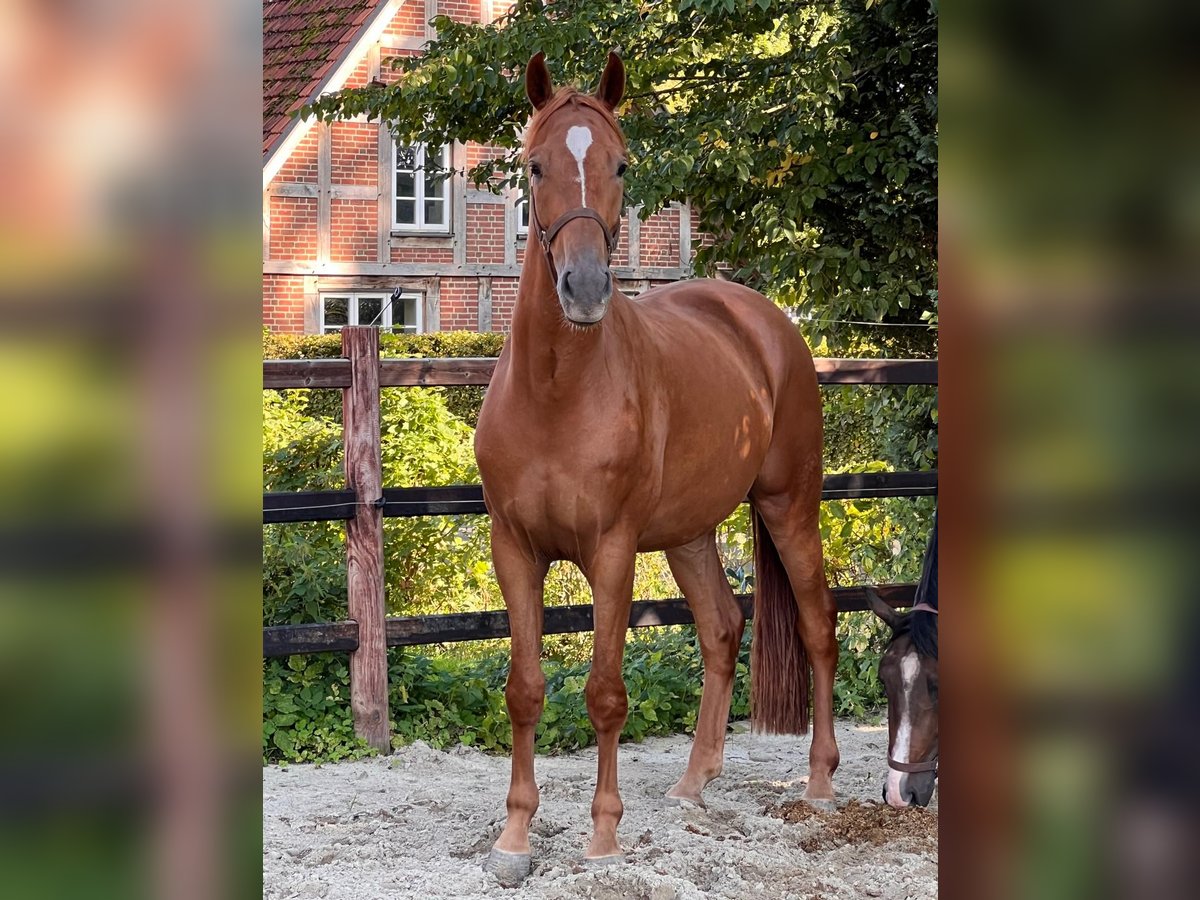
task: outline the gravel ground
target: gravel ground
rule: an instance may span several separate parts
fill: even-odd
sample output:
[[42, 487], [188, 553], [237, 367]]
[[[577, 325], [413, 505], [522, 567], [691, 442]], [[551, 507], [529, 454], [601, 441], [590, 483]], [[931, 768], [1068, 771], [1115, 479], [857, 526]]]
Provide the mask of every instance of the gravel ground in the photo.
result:
[[442, 753], [418, 742], [387, 757], [319, 766], [266, 767], [263, 786], [264, 898], [329, 898], [333, 900], [374, 900], [378, 898], [593, 898], [597, 900], [691, 900], [695, 898], [924, 898], [937, 896], [937, 799], [928, 810], [894, 810], [879, 803], [885, 770], [886, 728], [839, 721], [837, 731], [842, 763], [835, 777], [840, 807], [826, 813], [798, 803], [807, 769], [808, 739], [750, 735], [739, 722], [727, 741], [725, 773], [705, 790], [708, 810], [670, 805], [662, 796], [684, 769], [691, 737], [658, 738], [620, 746], [620, 782], [626, 811], [619, 831], [627, 862], [598, 870], [582, 868], [595, 770], [595, 749], [535, 761], [542, 802], [533, 826], [533, 872], [518, 890], [503, 888], [480, 867], [503, 822], [509, 760], [460, 747]]

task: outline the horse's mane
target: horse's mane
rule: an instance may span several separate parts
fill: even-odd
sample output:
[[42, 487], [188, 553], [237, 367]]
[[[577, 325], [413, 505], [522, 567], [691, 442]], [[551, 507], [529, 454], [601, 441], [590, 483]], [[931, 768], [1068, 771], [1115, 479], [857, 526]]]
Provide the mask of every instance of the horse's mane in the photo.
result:
[[[903, 617], [896, 633], [908, 633], [913, 644], [920, 655], [938, 659], [938, 614], [917, 610]], [[937, 515], [935, 510], [933, 526], [924, 559], [922, 573], [916, 592], [914, 604], [924, 603], [938, 610], [938, 564]]]
[[582, 93], [570, 86], [564, 86], [557, 89], [552, 98], [539, 110], [531, 118], [524, 135], [524, 147], [527, 148], [537, 143], [540, 130], [554, 112], [568, 105], [588, 108], [598, 113], [609, 123], [620, 142], [622, 149], [626, 149], [626, 140], [616, 118], [607, 105], [593, 95]]

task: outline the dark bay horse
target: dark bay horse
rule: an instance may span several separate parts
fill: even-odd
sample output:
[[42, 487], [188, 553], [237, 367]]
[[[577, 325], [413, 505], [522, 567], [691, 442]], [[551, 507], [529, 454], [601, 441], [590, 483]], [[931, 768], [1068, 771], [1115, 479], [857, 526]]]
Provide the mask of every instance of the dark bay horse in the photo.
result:
[[636, 552], [662, 550], [695, 618], [706, 673], [690, 762], [667, 797], [702, 804], [701, 791], [722, 770], [724, 741], [743, 617], [724, 574], [715, 543], [715, 528], [749, 495], [754, 509], [757, 593], [752, 659], [752, 719], [758, 730], [802, 734], [807, 728], [810, 661], [814, 726], [806, 798], [830, 801], [839, 757], [833, 731], [832, 692], [838, 647], [835, 637], [836, 608], [826, 582], [818, 528], [822, 440], [821, 404], [811, 354], [791, 321], [765, 297], [741, 285], [698, 279], [656, 288], [633, 300], [613, 290], [611, 261], [622, 211], [626, 145], [614, 112], [624, 93], [625, 69], [611, 54], [595, 95], [553, 87], [541, 53], [526, 69], [526, 91], [535, 111], [523, 140], [531, 193], [531, 227], [512, 328], [479, 417], [475, 447], [492, 526], [492, 555], [511, 626], [511, 669], [505, 693], [514, 736], [507, 822], [486, 864], [504, 882], [520, 881], [530, 868], [529, 827], [540, 800], [534, 777], [534, 734], [543, 706], [545, 681], [540, 667], [544, 578], [551, 561], [570, 560], [585, 574], [594, 598], [594, 649], [585, 702], [598, 739], [598, 769], [587, 861], [620, 859], [617, 827], [623, 812], [617, 777], [617, 748], [628, 707], [621, 669], [631, 604]]
[[870, 607], [892, 630], [892, 635], [881, 657], [879, 671], [888, 699], [889, 742], [888, 747], [888, 773], [882, 796], [892, 806], [901, 808], [914, 804], [926, 806], [931, 799], [936, 783], [938, 752], [938, 602], [937, 518], [936, 513], [913, 606], [908, 613], [902, 614], [889, 606], [872, 589], [867, 591]]

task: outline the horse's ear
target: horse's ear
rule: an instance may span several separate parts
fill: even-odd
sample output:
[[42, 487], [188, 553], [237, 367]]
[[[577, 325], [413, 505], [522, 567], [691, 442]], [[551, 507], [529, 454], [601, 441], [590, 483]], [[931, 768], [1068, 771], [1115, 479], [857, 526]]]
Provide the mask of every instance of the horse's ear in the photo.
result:
[[540, 110], [553, 96], [553, 87], [550, 75], [546, 66], [544, 53], [540, 51], [530, 59], [526, 69], [525, 78], [526, 93], [529, 100], [536, 110]]
[[895, 609], [890, 606], [869, 586], [864, 588], [870, 610], [873, 612], [891, 628], [895, 631], [901, 620], [901, 615]]
[[605, 69], [601, 77], [595, 96], [611, 110], [614, 110], [620, 102], [624, 94], [626, 79], [624, 66], [619, 56], [614, 52], [610, 51]]

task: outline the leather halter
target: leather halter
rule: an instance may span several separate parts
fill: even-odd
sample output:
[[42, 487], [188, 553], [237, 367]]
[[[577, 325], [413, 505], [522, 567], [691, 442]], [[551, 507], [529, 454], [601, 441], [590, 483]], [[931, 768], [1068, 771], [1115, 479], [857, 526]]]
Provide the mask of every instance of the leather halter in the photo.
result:
[[[932, 759], [917, 763], [904, 763], [893, 760], [889, 755], [887, 760], [889, 768], [905, 773], [913, 774], [914, 773], [933, 772], [936, 778], [938, 767], [938, 758], [936, 753]], [[937, 615], [939, 610], [923, 602], [917, 604], [910, 608], [909, 612], [921, 611]]]
[[914, 773], [931, 772], [935, 773], [935, 778], [938, 770], [938, 759], [936, 754], [933, 759], [917, 763], [902, 763], [894, 760], [889, 756], [887, 761], [889, 768], [905, 773]]
[[551, 249], [551, 243], [564, 226], [573, 220], [583, 218], [594, 220], [602, 228], [606, 243], [607, 253], [606, 264], [611, 265], [611, 260], [617, 245], [621, 225], [620, 218], [616, 224], [610, 227], [603, 217], [593, 209], [588, 207], [580, 207], [569, 210], [561, 215], [547, 228], [543, 226], [538, 215], [531, 190], [529, 195], [531, 223], [534, 228], [550, 269], [552, 279], [557, 283], [558, 275]]

